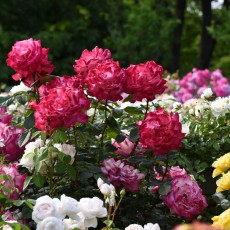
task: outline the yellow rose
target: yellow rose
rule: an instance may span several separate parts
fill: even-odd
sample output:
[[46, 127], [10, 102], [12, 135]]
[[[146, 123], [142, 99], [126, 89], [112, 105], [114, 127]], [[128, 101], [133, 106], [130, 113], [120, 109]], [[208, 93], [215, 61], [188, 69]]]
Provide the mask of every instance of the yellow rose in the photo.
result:
[[224, 155], [215, 161], [212, 165], [215, 169], [213, 172], [213, 177], [215, 177], [226, 171], [230, 168], [230, 153], [228, 153]]
[[230, 209], [228, 209], [226, 210], [218, 216], [215, 216], [212, 218], [213, 222], [213, 226], [216, 227], [220, 227], [224, 230], [230, 230]]
[[225, 174], [223, 172], [223, 176], [218, 180], [217, 179], [216, 185], [217, 183], [217, 188], [216, 192], [221, 192], [227, 190], [229, 190], [230, 188], [230, 170], [229, 172]]

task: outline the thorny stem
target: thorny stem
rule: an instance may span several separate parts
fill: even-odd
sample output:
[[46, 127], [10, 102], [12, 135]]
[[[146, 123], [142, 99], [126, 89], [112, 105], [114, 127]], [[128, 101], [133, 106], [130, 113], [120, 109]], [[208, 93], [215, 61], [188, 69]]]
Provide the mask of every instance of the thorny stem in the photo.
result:
[[97, 102], [96, 106], [95, 107], [94, 112], [91, 123], [95, 123], [94, 122], [96, 115], [97, 108], [99, 103]]
[[123, 198], [123, 196], [121, 196], [119, 201], [115, 208], [113, 213], [112, 214], [112, 222], [113, 222], [117, 211], [121, 202]]

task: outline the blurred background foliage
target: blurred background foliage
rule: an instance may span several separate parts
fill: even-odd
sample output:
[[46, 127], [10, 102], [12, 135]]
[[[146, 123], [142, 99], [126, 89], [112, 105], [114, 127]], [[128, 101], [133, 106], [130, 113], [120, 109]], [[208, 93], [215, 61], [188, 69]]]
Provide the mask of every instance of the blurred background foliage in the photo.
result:
[[[230, 21], [229, 0], [220, 1], [208, 0], [96, 0], [31, 0], [27, 1], [21, 0], [0, 1], [0, 81], [9, 85], [15, 84], [11, 79], [12, 70], [6, 64], [7, 54], [16, 41], [26, 39], [31, 37], [42, 40], [43, 47], [50, 48], [50, 58], [56, 67], [55, 74], [60, 75], [74, 75], [73, 66], [74, 60], [78, 59], [84, 49], [92, 49], [96, 46], [111, 49], [114, 59], [120, 61], [122, 67], [126, 67], [130, 64], [140, 63], [149, 60], [154, 60], [171, 73], [178, 71], [180, 76], [190, 71], [193, 67], [214, 69], [221, 68], [225, 76], [230, 76]], [[213, 3], [219, 5], [213, 8]]]

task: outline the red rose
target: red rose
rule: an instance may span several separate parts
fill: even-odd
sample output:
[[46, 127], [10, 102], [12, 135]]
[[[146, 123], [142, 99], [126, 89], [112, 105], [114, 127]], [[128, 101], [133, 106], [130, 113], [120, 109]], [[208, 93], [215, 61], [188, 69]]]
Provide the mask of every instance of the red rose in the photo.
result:
[[154, 155], [162, 155], [169, 151], [177, 149], [180, 147], [182, 138], [186, 135], [182, 131], [182, 126], [179, 121], [179, 117], [178, 113], [172, 113], [168, 114], [164, 109], [159, 109], [153, 112], [149, 112], [146, 117], [138, 126], [140, 133], [140, 142], [143, 148], [147, 149], [150, 148], [154, 150]]
[[35, 120], [35, 127], [43, 131], [47, 131], [51, 134], [56, 128], [65, 127], [69, 127], [73, 126], [77, 122], [84, 123], [88, 121], [88, 116], [82, 110], [88, 110], [90, 105], [90, 101], [84, 93], [82, 87], [76, 88], [58, 87], [50, 90], [48, 95], [41, 98], [39, 105], [34, 100], [30, 104], [31, 108], [36, 110], [34, 114]]
[[96, 97], [99, 100], [105, 100], [105, 99], [113, 101], [121, 100], [123, 99], [121, 95], [123, 91], [123, 83], [125, 76], [125, 72], [124, 70], [120, 68], [119, 63], [114, 61], [110, 59], [96, 65], [94, 69], [90, 70], [85, 80], [86, 86], [87, 84], [89, 94]]
[[164, 92], [167, 87], [165, 86], [166, 80], [162, 79], [163, 71], [163, 70], [162, 66], [158, 65], [153, 61], [147, 61], [149, 62], [139, 64], [137, 65], [130, 65], [127, 69], [127, 74], [125, 84], [125, 88], [124, 92], [133, 95], [132, 100], [132, 102], [139, 101], [143, 101], [141, 100], [145, 98], [148, 100], [154, 100], [156, 95], [156, 94], [160, 94]]
[[82, 78], [85, 78], [89, 70], [93, 69], [96, 65], [97, 64], [102, 62], [103, 61], [111, 58], [111, 52], [107, 49], [103, 50], [102, 48], [98, 48], [97, 46], [91, 51], [90, 51], [86, 49], [83, 51], [79, 60], [75, 60], [74, 70], [82, 76]]
[[42, 48], [41, 43], [41, 41], [37, 40], [33, 40], [32, 38], [30, 39], [16, 42], [12, 48], [12, 51], [8, 53], [8, 58], [6, 61], [8, 66], [9, 66], [17, 72], [12, 77], [12, 78], [17, 81], [21, 79], [22, 79], [25, 85], [28, 86], [32, 86], [34, 82], [38, 81], [47, 74], [51, 73], [53, 71], [54, 67], [50, 62], [48, 59], [48, 52], [49, 50], [45, 48]]

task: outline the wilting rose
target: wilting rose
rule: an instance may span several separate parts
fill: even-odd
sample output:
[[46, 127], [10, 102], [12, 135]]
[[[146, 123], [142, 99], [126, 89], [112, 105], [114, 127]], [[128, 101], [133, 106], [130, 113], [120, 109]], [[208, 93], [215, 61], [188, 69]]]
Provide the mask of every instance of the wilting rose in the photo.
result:
[[48, 95], [41, 98], [39, 105], [34, 100], [30, 104], [31, 108], [35, 110], [34, 116], [35, 118], [35, 127], [43, 131], [47, 131], [51, 134], [55, 129], [63, 127], [69, 127], [73, 126], [77, 122], [84, 123], [88, 120], [88, 116], [82, 111], [88, 110], [90, 105], [90, 101], [84, 93], [82, 87], [76, 88], [60, 87], [51, 89]]
[[168, 114], [164, 109], [159, 109], [153, 112], [149, 112], [144, 120], [139, 123], [138, 127], [140, 131], [140, 142], [143, 148], [148, 149], [150, 148], [154, 150], [154, 155], [162, 155], [169, 151], [177, 149], [181, 146], [181, 140], [185, 135], [182, 131], [182, 126], [180, 122], [178, 113], [172, 113]]
[[10, 125], [0, 122], [0, 153], [3, 153], [6, 159], [10, 161], [14, 161], [23, 153], [24, 149], [24, 147], [20, 148], [18, 145], [18, 140], [20, 135], [23, 133], [24, 129], [15, 127], [11, 127]]
[[203, 209], [207, 207], [208, 206], [206, 200], [205, 196], [202, 195], [202, 191], [196, 181], [191, 178], [191, 176], [187, 175], [183, 175], [179, 176], [175, 176], [171, 183], [172, 187], [168, 194], [163, 196], [162, 195], [163, 200], [167, 206], [168, 206], [172, 214], [175, 214], [188, 220], [190, 220], [195, 216], [203, 212]]
[[138, 169], [133, 169], [135, 168], [120, 160], [116, 161], [112, 158], [110, 158], [105, 160], [104, 159], [103, 166], [101, 169], [102, 171], [109, 181], [109, 182], [113, 184], [115, 188], [118, 188], [122, 186], [127, 190], [131, 191], [135, 191], [139, 190], [139, 187], [143, 178], [145, 177], [145, 174], [141, 173]]
[[32, 86], [34, 82], [38, 81], [47, 74], [51, 73], [53, 71], [54, 67], [48, 59], [48, 54], [49, 50], [45, 48], [42, 48], [40, 40], [35, 40], [31, 38], [26, 40], [21, 41], [17, 41], [12, 48], [8, 55], [8, 59], [6, 61], [8, 66], [9, 66], [17, 72], [11, 77], [17, 81], [21, 79], [26, 86]]
[[144, 98], [148, 100], [154, 100], [156, 95], [159, 94], [163, 93], [167, 87], [165, 86], [166, 82], [167, 81], [162, 78], [163, 73], [163, 69], [162, 66], [158, 65], [153, 61], [147, 61], [149, 62], [139, 64], [137, 65], [130, 65], [127, 69], [126, 74], [127, 74], [125, 82], [125, 88], [124, 92], [133, 95], [132, 100], [132, 102], [138, 101], [142, 101]]
[[76, 60], [75, 61], [76, 64], [73, 66], [75, 71], [80, 74], [80, 76], [84, 79], [87, 75], [89, 70], [92, 70], [96, 65], [97, 64], [102, 62], [106, 60], [111, 58], [111, 52], [107, 49], [103, 50], [103, 49], [96, 46], [92, 51], [90, 51], [86, 49], [82, 52], [80, 59]]
[[95, 97], [99, 100], [109, 100], [113, 101], [122, 100], [122, 98], [121, 94], [123, 91], [123, 83], [125, 76], [125, 72], [124, 70], [120, 68], [119, 63], [112, 60], [107, 60], [103, 62], [96, 65], [94, 69], [90, 70], [86, 78], [85, 77], [85, 82], [88, 89], [89, 94]]
[[3, 186], [7, 187], [13, 191], [9, 194], [7, 194], [3, 191], [0, 192], [3, 193], [10, 199], [17, 200], [19, 197], [19, 193], [22, 192], [24, 184], [24, 182], [26, 178], [26, 174], [21, 175], [18, 170], [17, 168], [17, 164], [11, 164], [7, 166], [5, 165], [0, 165], [0, 174], [4, 174], [11, 177], [11, 178], [13, 182], [12, 184], [10, 180], [9, 180], [6, 181], [2, 180], [0, 182]]

